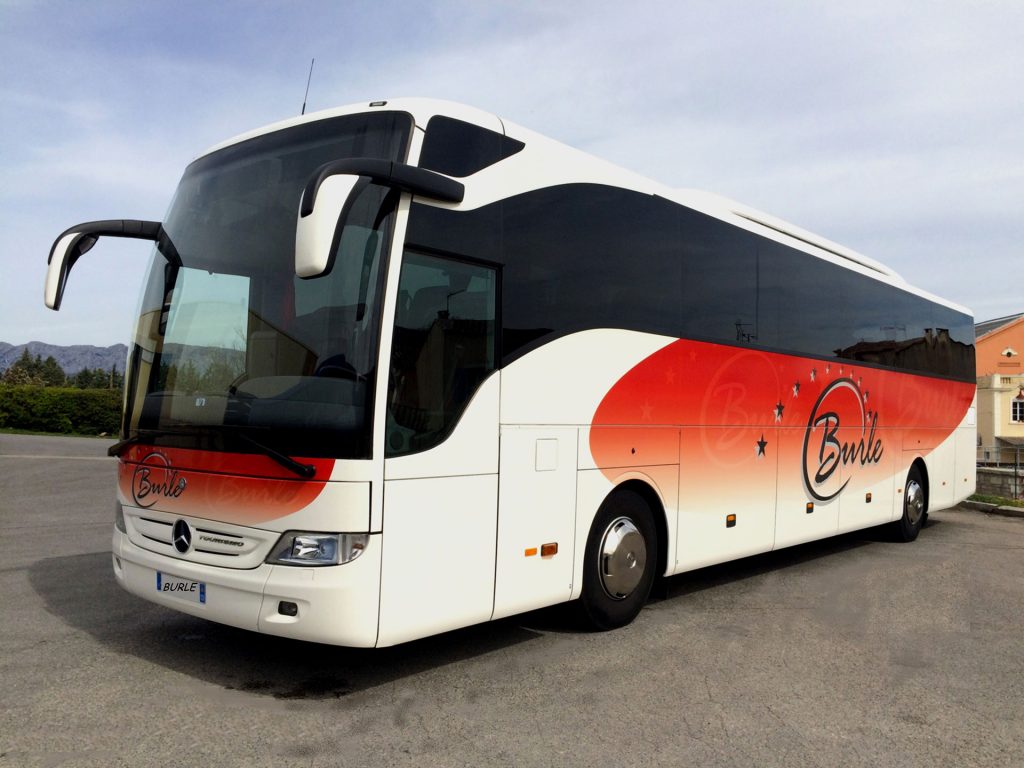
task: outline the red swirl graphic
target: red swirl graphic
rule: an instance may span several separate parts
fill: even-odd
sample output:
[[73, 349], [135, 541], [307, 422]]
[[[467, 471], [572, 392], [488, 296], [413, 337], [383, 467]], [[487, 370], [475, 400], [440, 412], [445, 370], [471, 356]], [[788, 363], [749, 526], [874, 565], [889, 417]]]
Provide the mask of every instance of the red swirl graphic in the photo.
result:
[[[924, 456], [945, 440], [962, 421], [974, 397], [974, 384], [853, 365], [844, 361], [827, 361], [679, 339], [649, 356], [623, 375], [604, 397], [593, 415], [592, 426], [674, 427], [680, 429], [680, 470], [709, 488], [735, 485], [746, 476], [764, 477], [764, 461], [777, 462], [779, 488], [808, 493], [811, 498], [833, 498], [842, 491], [862, 488], [892, 473], [892, 467], [879, 459], [909, 448]], [[620, 472], [623, 430], [591, 429], [590, 448], [595, 463], [613, 482]], [[628, 431], [636, 451], [644, 449], [633, 431]], [[827, 472], [831, 466], [843, 466], [844, 472]]]

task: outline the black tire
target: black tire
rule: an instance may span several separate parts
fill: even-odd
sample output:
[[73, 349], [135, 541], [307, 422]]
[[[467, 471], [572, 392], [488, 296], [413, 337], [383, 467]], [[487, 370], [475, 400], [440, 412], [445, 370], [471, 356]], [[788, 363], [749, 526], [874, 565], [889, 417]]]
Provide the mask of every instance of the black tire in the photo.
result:
[[[631, 490], [619, 490], [610, 495], [602, 504], [593, 523], [587, 540], [580, 605], [583, 621], [592, 629], [603, 631], [627, 625], [637, 616], [646, 603], [654, 580], [658, 557], [657, 534], [651, 509], [641, 496]], [[604, 551], [607, 544], [615, 553], [610, 558]], [[643, 568], [638, 574], [633, 568]]]
[[903, 495], [903, 511], [900, 519], [893, 523], [892, 530], [896, 540], [904, 542], [910, 542], [916, 539], [924, 523], [927, 513], [927, 494], [924, 481], [917, 466], [912, 466], [908, 474]]

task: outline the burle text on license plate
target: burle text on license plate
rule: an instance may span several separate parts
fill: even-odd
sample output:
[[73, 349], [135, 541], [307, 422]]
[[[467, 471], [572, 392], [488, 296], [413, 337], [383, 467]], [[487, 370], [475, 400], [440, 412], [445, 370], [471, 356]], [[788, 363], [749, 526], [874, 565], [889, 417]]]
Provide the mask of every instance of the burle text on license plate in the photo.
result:
[[158, 592], [191, 602], [202, 604], [206, 604], [206, 583], [193, 580], [186, 579], [163, 573], [157, 571], [156, 578], [156, 587]]

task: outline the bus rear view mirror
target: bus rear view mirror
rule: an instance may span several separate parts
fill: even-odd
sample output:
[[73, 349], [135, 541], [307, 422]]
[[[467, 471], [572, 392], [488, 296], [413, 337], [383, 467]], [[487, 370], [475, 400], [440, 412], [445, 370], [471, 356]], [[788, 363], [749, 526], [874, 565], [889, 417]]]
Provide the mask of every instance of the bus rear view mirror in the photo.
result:
[[315, 278], [329, 271], [348, 210], [363, 188], [370, 183], [376, 183], [444, 202], [462, 202], [465, 189], [463, 184], [438, 173], [391, 161], [369, 158], [354, 158], [327, 163], [316, 170], [309, 179], [302, 194], [296, 232], [295, 272], [301, 278]]
[[59, 310], [70, 270], [81, 256], [92, 248], [101, 236], [112, 236], [157, 241], [158, 247], [169, 262], [180, 264], [180, 257], [164, 233], [161, 222], [133, 220], [104, 220], [79, 224], [64, 231], [55, 241], [50, 251], [44, 294], [46, 306], [54, 310]]
[[295, 244], [295, 272], [300, 278], [313, 278], [321, 275], [329, 270], [337, 245], [335, 238], [340, 236], [345, 215], [359, 191], [368, 184], [368, 180], [360, 176], [348, 175], [334, 175], [322, 181], [310, 210], [305, 214], [305, 204], [308, 198], [308, 189], [303, 193], [302, 208], [297, 222]]

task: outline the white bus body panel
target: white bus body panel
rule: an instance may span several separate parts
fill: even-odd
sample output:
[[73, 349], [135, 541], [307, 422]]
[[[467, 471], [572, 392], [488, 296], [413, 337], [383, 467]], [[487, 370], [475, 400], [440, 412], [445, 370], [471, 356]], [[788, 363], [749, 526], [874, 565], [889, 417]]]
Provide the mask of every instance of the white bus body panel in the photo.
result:
[[[577, 429], [570, 427], [526, 427], [504, 426], [501, 433], [501, 461], [497, 547], [497, 562], [493, 619], [568, 600], [572, 590], [575, 546], [574, 539], [576, 499]], [[558, 550], [554, 555], [542, 556], [541, 549], [544, 544], [555, 544]]]
[[[764, 456], [756, 456], [756, 444], [759, 438], [768, 440], [774, 446], [779, 430], [756, 427], [730, 426], [726, 427], [690, 427], [682, 429], [682, 447], [678, 544], [675, 551], [676, 571], [688, 570], [771, 550], [774, 542], [778, 463], [776, 451]], [[740, 442], [750, 445], [754, 461], [746, 461], [740, 466], [731, 466], [716, 459], [715, 445], [720, 442], [729, 444]], [[709, 463], [717, 471], [729, 475], [733, 480], [726, 485], [707, 482]], [[735, 525], [727, 526], [727, 514], [735, 514]]]
[[943, 443], [924, 457], [929, 480], [929, 510], [933, 511], [951, 507], [973, 494], [976, 489], [977, 438], [976, 433], [976, 395], [975, 400], [959, 426]]
[[384, 460], [383, 509], [384, 552], [380, 599], [380, 645], [385, 646], [488, 620], [493, 612], [498, 499], [498, 416], [502, 374], [496, 371], [482, 383], [447, 439], [428, 451]]
[[[906, 473], [902, 468], [908, 468], [914, 458], [903, 456], [904, 463], [900, 464], [899, 455], [895, 450], [883, 455], [882, 460], [889, 470], [887, 476], [856, 492], [841, 494], [838, 500], [838, 519], [837, 532], [842, 533], [885, 523], [902, 516], [902, 489]], [[848, 471], [848, 467], [844, 467], [840, 470], [845, 478]]]
[[[532, 424], [589, 426], [598, 404], [624, 373], [641, 361], [674, 340], [663, 336], [613, 329], [585, 331], [554, 340], [514, 361], [502, 370], [501, 425]], [[556, 371], [558, 378], [551, 377]]]
[[385, 523], [380, 598], [380, 632], [378, 645], [387, 646], [485, 621], [491, 618], [494, 594], [498, 477], [493, 474], [387, 481], [385, 489]]

